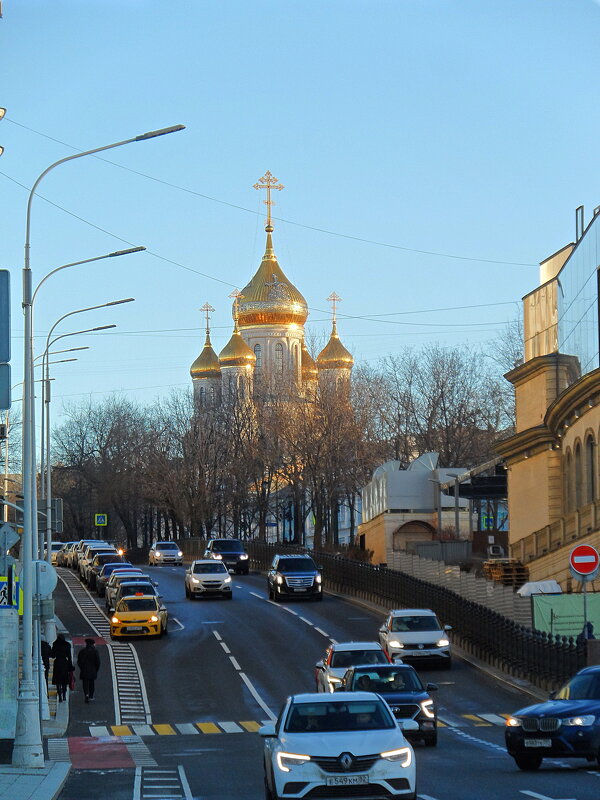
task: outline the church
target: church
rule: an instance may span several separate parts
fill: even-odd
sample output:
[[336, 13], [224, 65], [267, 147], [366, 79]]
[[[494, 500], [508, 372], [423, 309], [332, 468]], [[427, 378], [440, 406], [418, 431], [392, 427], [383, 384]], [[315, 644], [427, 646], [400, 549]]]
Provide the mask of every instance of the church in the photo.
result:
[[266, 190], [267, 217], [266, 222], [266, 247], [260, 266], [247, 285], [240, 291], [233, 291], [233, 333], [218, 357], [212, 346], [210, 338], [209, 313], [214, 310], [207, 303], [202, 310], [206, 315], [206, 339], [202, 351], [190, 368], [196, 402], [201, 406], [216, 405], [235, 399], [251, 399], [258, 386], [269, 387], [270, 394], [276, 389], [291, 391], [299, 397], [308, 397], [326, 385], [342, 391], [349, 386], [353, 357], [342, 343], [337, 332], [336, 304], [340, 299], [334, 292], [328, 299], [333, 306], [331, 335], [327, 344], [314, 360], [306, 347], [304, 326], [310, 313], [305, 298], [286, 276], [279, 264], [274, 250], [271, 191], [284, 188], [268, 171], [253, 188]]

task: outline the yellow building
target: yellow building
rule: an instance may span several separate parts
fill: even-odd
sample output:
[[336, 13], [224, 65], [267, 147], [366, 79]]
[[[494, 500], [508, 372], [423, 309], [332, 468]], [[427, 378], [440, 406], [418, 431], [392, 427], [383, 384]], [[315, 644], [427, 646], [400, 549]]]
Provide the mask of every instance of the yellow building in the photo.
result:
[[564, 590], [577, 589], [569, 574], [569, 554], [574, 545], [584, 543], [600, 548], [599, 458], [600, 422], [599, 324], [598, 319], [598, 271], [600, 247], [600, 216], [598, 208], [584, 231], [581, 210], [577, 240], [540, 263], [540, 286], [523, 298], [524, 342], [524, 362], [504, 376], [516, 387], [516, 434], [496, 444], [497, 452], [505, 458], [508, 474], [508, 495], [510, 526], [510, 555], [528, 565], [531, 581], [555, 578]]

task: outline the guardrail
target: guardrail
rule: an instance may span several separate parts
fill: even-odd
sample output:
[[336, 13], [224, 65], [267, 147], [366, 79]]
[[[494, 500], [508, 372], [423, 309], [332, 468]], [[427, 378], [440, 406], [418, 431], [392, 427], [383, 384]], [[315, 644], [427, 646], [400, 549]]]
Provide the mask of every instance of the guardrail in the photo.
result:
[[[555, 689], [586, 665], [586, 643], [577, 643], [573, 638], [536, 631], [521, 625], [477, 603], [467, 600], [451, 590], [420, 579], [405, 573], [323, 552], [311, 552], [312, 556], [323, 569], [324, 588], [393, 608], [402, 607], [424, 607], [433, 609], [444, 623], [453, 626], [452, 639], [465, 650], [485, 662], [507, 673], [525, 680], [547, 691]], [[254, 569], [267, 570], [275, 553], [289, 550], [285, 546], [248, 540], [246, 544]]]

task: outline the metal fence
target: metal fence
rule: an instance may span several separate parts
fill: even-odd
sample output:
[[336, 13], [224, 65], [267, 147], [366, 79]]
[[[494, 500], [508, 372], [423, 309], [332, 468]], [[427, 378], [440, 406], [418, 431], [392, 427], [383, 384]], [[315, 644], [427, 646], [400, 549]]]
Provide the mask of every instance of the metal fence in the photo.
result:
[[[412, 607], [424, 607], [433, 609], [444, 623], [452, 626], [452, 640], [477, 658], [507, 673], [528, 681], [545, 690], [555, 689], [586, 664], [586, 643], [577, 644], [573, 638], [532, 630], [478, 603], [468, 600], [444, 586], [440, 586], [400, 571], [361, 562], [324, 552], [310, 553], [323, 569], [324, 588], [391, 608]], [[253, 567], [262, 570], [268, 569], [274, 554], [283, 550], [284, 546], [253, 541], [248, 541], [247, 547]]]

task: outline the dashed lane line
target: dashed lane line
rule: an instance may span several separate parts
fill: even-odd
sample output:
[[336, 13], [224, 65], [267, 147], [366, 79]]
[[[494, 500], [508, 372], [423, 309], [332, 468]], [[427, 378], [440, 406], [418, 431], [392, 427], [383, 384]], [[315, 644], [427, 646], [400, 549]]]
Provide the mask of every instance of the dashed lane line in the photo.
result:
[[234, 656], [230, 655], [229, 658], [232, 664], [237, 671], [241, 671], [241, 667], [237, 660], [236, 660]]
[[327, 638], [330, 638], [328, 633], [327, 633], [320, 628], [315, 626], [315, 628], [314, 629], [323, 636]]
[[225, 642], [221, 641], [220, 644], [226, 654], [230, 654], [231, 652], [229, 648]]

